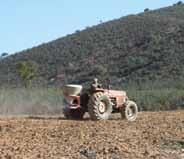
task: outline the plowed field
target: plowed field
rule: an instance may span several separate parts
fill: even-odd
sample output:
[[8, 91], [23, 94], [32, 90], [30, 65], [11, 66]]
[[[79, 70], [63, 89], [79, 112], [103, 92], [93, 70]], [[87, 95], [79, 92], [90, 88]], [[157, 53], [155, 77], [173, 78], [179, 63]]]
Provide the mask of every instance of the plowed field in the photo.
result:
[[175, 112], [140, 112], [138, 118], [135, 122], [128, 122], [125, 120], [121, 120], [119, 115], [114, 115], [112, 119], [107, 121], [90, 121], [87, 116], [83, 121], [78, 121], [66, 120], [61, 117], [0, 117], [0, 159], [35, 159], [40, 158], [47, 159], [68, 159], [72, 158], [81, 159], [99, 159], [103, 158], [112, 159], [136, 159], [140, 158], [167, 159], [184, 159], [184, 111], [177, 111]]

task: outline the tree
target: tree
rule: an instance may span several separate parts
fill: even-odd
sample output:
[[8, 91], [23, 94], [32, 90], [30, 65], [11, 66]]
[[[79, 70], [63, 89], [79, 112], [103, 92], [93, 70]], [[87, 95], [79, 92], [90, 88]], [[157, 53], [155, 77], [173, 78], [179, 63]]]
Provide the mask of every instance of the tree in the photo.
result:
[[7, 54], [9, 53], [5, 53], [5, 52], [0, 55], [0, 60], [9, 55]]
[[143, 10], [145, 11], [143, 12], [147, 12], [150, 11], [149, 8], [147, 8]]
[[37, 76], [38, 66], [36, 63], [29, 61], [21, 61], [23, 62], [18, 62], [16, 65], [16, 70], [17, 72], [24, 82], [24, 84], [26, 88], [31, 86], [32, 82], [33, 79]]
[[181, 1], [179, 1], [178, 0], [177, 5], [180, 5], [184, 3]]

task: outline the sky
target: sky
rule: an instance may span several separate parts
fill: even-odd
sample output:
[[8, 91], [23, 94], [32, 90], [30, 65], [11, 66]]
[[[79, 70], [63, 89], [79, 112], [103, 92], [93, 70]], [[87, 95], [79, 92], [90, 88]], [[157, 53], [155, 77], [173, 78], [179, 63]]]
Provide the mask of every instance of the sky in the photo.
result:
[[111, 20], [119, 18], [126, 15], [139, 13], [144, 11], [145, 8], [154, 9], [160, 8], [172, 5], [178, 2], [178, 0], [153, 0], [155, 1], [147, 0], [0, 0], [0, 54], [5, 52], [11, 54], [48, 42], [75, 32], [77, 30], [81, 30], [89, 26], [97, 25], [101, 22], [105, 22]]

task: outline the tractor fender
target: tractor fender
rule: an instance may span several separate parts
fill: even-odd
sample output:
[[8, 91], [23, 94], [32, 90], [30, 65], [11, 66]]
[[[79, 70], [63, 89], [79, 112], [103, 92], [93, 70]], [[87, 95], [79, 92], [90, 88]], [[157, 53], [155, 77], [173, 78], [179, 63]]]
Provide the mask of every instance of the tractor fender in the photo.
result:
[[106, 91], [104, 89], [98, 88], [94, 90], [93, 90], [92, 94], [94, 94], [100, 92], [104, 93]]

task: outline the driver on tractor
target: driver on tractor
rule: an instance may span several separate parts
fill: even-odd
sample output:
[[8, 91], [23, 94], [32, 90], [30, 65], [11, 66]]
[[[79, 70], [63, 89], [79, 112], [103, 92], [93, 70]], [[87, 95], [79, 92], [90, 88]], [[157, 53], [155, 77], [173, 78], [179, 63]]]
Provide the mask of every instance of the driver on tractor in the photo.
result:
[[93, 83], [91, 85], [91, 90], [94, 91], [99, 88], [102, 88], [102, 84], [100, 84], [98, 83], [98, 79], [96, 78], [94, 78]]

